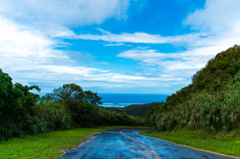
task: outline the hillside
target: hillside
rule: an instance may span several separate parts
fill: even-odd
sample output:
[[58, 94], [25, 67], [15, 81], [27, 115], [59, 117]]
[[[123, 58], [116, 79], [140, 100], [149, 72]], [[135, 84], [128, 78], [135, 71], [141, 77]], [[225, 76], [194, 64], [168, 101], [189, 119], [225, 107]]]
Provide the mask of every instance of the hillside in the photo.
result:
[[120, 113], [124, 112], [129, 115], [137, 116], [141, 117], [145, 117], [145, 116], [150, 109], [154, 106], [159, 105], [157, 104], [162, 104], [159, 102], [152, 102], [154, 103], [144, 104], [135, 104], [127, 106], [123, 108], [109, 107], [103, 107], [101, 108], [111, 111], [121, 112]]
[[216, 55], [215, 58], [210, 59], [205, 67], [192, 76], [192, 82], [189, 86], [185, 87], [168, 97], [165, 104], [155, 106], [148, 112], [147, 117], [148, 122], [151, 127], [159, 131], [169, 130], [170, 131], [178, 127], [183, 127], [187, 126], [196, 128], [198, 127], [202, 127], [216, 131], [222, 128], [227, 131], [239, 126], [240, 119], [239, 118], [240, 111], [239, 102], [240, 100], [238, 90], [240, 90], [240, 47], [236, 45]]

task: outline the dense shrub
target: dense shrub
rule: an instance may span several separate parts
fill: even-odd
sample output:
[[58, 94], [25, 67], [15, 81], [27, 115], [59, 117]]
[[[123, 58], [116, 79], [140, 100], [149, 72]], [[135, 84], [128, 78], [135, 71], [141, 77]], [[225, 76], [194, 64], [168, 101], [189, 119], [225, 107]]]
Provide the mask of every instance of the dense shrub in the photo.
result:
[[68, 129], [76, 127], [93, 127], [98, 126], [121, 125], [131, 126], [140, 125], [144, 125], [145, 123], [143, 118], [136, 118], [127, 114], [107, 111], [96, 106], [101, 103], [101, 98], [97, 94], [90, 91], [83, 91], [81, 87], [75, 84], [66, 84], [59, 88], [53, 90], [53, 93], [48, 93], [40, 99], [38, 95], [31, 92], [32, 89], [40, 90], [38, 86], [24, 86], [18, 83], [12, 85], [12, 80], [10, 76], [0, 70], [0, 141], [15, 137], [19, 137], [26, 134], [31, 135], [52, 131]]
[[216, 57], [210, 60], [205, 67], [192, 76], [192, 81], [193, 83], [168, 97], [167, 98], [166, 103], [153, 107], [148, 113], [146, 117], [149, 126], [159, 131], [171, 130], [177, 127], [181, 127], [188, 126], [197, 128], [198, 127], [205, 127], [215, 131], [221, 128], [227, 131], [238, 126], [240, 122], [240, 104], [239, 106], [240, 94], [240, 47], [236, 45], [235, 46], [227, 50], [216, 55]]
[[228, 82], [229, 78], [234, 77], [235, 74], [239, 71], [240, 71], [240, 46], [236, 45], [232, 47], [221, 53], [217, 54], [215, 58], [210, 59], [205, 67], [192, 76], [192, 84], [189, 85], [172, 94], [172, 95], [167, 97], [166, 103], [167, 105], [167, 109], [169, 110], [173, 109], [176, 105], [192, 98], [192, 94], [203, 91], [204, 90], [210, 93], [213, 92], [222, 90]]
[[37, 104], [38, 117], [39, 116], [41, 116], [46, 122], [47, 120], [47, 126], [50, 131], [61, 130], [68, 129], [72, 127], [73, 123], [73, 121], [71, 117], [71, 113], [64, 107], [64, 105], [58, 102], [45, 102], [47, 103], [42, 104], [44, 103]]
[[167, 112], [156, 112], [149, 117], [149, 124], [159, 131], [163, 131], [167, 130], [170, 131], [177, 126], [181, 127], [188, 126], [197, 128], [198, 127], [206, 127], [214, 131], [220, 128], [222, 128], [227, 131], [237, 126], [239, 121], [240, 112], [239, 101], [239, 94], [234, 93], [230, 92], [211, 94], [211, 95], [205, 92], [201, 92], [203, 93], [198, 94], [190, 100], [183, 103], [179, 105], [172, 110]]

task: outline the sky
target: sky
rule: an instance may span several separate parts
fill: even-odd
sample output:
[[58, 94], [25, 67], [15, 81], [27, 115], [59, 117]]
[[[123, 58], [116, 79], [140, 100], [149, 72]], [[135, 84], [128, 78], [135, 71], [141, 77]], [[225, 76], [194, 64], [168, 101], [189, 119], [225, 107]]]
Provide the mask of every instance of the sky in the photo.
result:
[[240, 45], [240, 0], [234, 0], [89, 0], [0, 0], [0, 69], [12, 77], [14, 83], [18, 82], [24, 85], [37, 85], [42, 89], [41, 94], [45, 94], [65, 84], [74, 83], [79, 85], [85, 90], [101, 93], [129, 93], [152, 94], [171, 94], [191, 83], [191, 76], [205, 66], [207, 62], [217, 54], [236, 44]]

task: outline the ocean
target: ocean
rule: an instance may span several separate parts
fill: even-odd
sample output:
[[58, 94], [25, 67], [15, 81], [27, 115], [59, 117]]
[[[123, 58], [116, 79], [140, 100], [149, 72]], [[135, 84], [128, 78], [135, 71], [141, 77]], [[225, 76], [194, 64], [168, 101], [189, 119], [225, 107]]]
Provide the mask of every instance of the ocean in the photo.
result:
[[102, 100], [103, 104], [99, 106], [108, 107], [123, 107], [128, 106], [134, 104], [145, 104], [155, 102], [165, 102], [168, 95], [158, 94], [131, 94], [113, 93], [98, 93], [98, 96], [102, 97]]

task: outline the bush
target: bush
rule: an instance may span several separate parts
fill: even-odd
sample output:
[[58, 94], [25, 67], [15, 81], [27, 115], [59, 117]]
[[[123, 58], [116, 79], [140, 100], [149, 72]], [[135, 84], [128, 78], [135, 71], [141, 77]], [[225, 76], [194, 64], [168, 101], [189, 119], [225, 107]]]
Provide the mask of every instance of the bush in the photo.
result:
[[[111, 112], [98, 108], [97, 104], [101, 104], [101, 98], [97, 94], [90, 91], [83, 91], [81, 87], [75, 84], [66, 84], [59, 88], [54, 90], [53, 93], [48, 93], [40, 99], [39, 95], [29, 92], [33, 89], [40, 91], [39, 86], [24, 86], [18, 83], [12, 85], [12, 78], [0, 70], [0, 141], [9, 139], [13, 137], [20, 137], [23, 135], [34, 135], [51, 131], [62, 130], [77, 127], [92, 127], [97, 126], [120, 125], [133, 126], [145, 124], [143, 118], [138, 118], [122, 113]], [[40, 104], [36, 102], [40, 100]]]
[[166, 103], [152, 108], [146, 116], [147, 123], [153, 128], [159, 131], [163, 131], [167, 130], [170, 131], [176, 127], [182, 127], [186, 126], [193, 127], [205, 127], [215, 131], [222, 128], [227, 131], [234, 128], [239, 125], [240, 121], [239, 117], [240, 113], [239, 99], [240, 99], [239, 93], [240, 87], [240, 46], [235, 45], [235, 46], [227, 50], [216, 55], [216, 57], [210, 60], [205, 67], [192, 76], [192, 81], [193, 83], [168, 97], [167, 98]]

